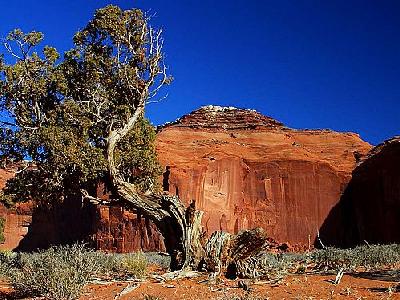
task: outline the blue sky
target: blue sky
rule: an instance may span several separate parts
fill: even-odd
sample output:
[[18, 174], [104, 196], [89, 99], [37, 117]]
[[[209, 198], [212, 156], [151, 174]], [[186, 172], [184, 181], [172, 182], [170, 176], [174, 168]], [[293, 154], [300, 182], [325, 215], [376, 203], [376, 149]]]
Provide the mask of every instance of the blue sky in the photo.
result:
[[149, 105], [148, 114], [154, 125], [170, 121], [203, 105], [212, 104], [251, 108], [273, 117], [294, 128], [328, 128], [340, 131], [351, 131], [359, 133], [363, 139], [376, 144], [400, 132], [400, 1], [346, 0], [325, 1], [285, 0], [225, 0], [123, 1], [79, 0], [39, 1], [35, 0], [13, 1], [1, 0], [0, 21], [0, 34], [3, 38], [11, 29], [18, 27], [26, 31], [34, 29], [45, 33], [45, 43], [64, 51], [72, 46], [72, 35], [92, 17], [95, 9], [110, 3], [116, 4], [124, 8], [138, 7], [156, 14], [152, 24], [164, 28], [165, 48], [167, 63], [175, 80], [168, 89], [169, 97], [161, 103]]

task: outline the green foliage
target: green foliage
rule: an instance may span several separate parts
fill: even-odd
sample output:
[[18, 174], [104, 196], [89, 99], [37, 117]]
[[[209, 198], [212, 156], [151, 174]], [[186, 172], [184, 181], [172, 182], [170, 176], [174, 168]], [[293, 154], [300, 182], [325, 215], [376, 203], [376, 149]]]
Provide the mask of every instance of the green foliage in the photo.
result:
[[[51, 205], [85, 189], [90, 190], [98, 180], [109, 176], [107, 144], [111, 132], [124, 127], [143, 101], [155, 96], [161, 86], [170, 83], [171, 78], [164, 76], [157, 80], [159, 74], [166, 74], [160, 66], [164, 55], [152, 45], [154, 33], [148, 24], [148, 19], [139, 9], [123, 10], [116, 6], [110, 5], [96, 11], [94, 18], [74, 36], [74, 47], [61, 57], [55, 48], [46, 45], [41, 51], [35, 52], [44, 37], [40, 32], [24, 33], [17, 28], [6, 37], [6, 53], [15, 59], [15, 64], [8, 64], [0, 57], [0, 162], [13, 162], [28, 158], [32, 161], [31, 166], [22, 168], [15, 178], [8, 182], [1, 201], [11, 203], [33, 199], [43, 205]], [[155, 130], [141, 113], [137, 123], [117, 145], [116, 163], [125, 179], [136, 185], [138, 190], [156, 189], [157, 178], [161, 172], [154, 147]]]
[[145, 191], [152, 188], [157, 190], [159, 188], [156, 176], [161, 175], [162, 171], [160, 164], [158, 163], [154, 140], [155, 142], [156, 135], [155, 130], [148, 120], [141, 118], [132, 131], [127, 135], [119, 146], [116, 152], [116, 161], [119, 166], [120, 164], [120, 170], [126, 180], [136, 184], [141, 190]]
[[0, 243], [4, 243], [5, 239], [4, 234], [5, 218], [1, 217], [0, 218]]

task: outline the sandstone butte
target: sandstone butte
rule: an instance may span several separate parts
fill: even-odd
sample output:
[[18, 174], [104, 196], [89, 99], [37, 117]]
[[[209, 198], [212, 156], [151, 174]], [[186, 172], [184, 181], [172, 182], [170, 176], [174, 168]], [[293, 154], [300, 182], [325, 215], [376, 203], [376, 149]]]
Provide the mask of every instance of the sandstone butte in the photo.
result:
[[[158, 128], [156, 144], [159, 159], [166, 171], [161, 179], [164, 190], [178, 195], [186, 204], [195, 199], [197, 208], [204, 211], [203, 225], [208, 235], [217, 230], [224, 230], [235, 233], [243, 229], [263, 227], [272, 238], [280, 242], [306, 248], [313, 245], [319, 230], [326, 220], [331, 211], [339, 202], [358, 160], [365, 156], [372, 147], [355, 133], [341, 133], [329, 130], [298, 130], [285, 127], [282, 123], [253, 110], [214, 106], [205, 106], [173, 122]], [[95, 208], [95, 213], [82, 218], [91, 223], [89, 232], [97, 248], [113, 251], [126, 252], [140, 248], [147, 250], [162, 248], [162, 241], [149, 222], [122, 208], [100, 205]], [[12, 226], [23, 226], [19, 224], [8, 224], [6, 237], [14, 234]], [[44, 227], [51, 226], [49, 220], [43, 220], [43, 215], [40, 222]], [[42, 227], [36, 237], [45, 235]], [[80, 223], [75, 216], [75, 225]], [[22, 235], [18, 230], [14, 230], [17, 234]], [[2, 176], [9, 176], [3, 171]]]
[[318, 231], [332, 209], [339, 201], [341, 195], [350, 179], [357, 160], [370, 150], [372, 146], [353, 133], [341, 133], [329, 130], [298, 130], [285, 127], [282, 123], [252, 110], [213, 106], [206, 106], [160, 128], [157, 137], [157, 150], [161, 163], [166, 169], [163, 185], [165, 190], [178, 195], [185, 201], [196, 200], [197, 208], [204, 211], [203, 225], [208, 234], [219, 229], [235, 233], [243, 229], [263, 227], [271, 237], [278, 241], [305, 246], [313, 245]]

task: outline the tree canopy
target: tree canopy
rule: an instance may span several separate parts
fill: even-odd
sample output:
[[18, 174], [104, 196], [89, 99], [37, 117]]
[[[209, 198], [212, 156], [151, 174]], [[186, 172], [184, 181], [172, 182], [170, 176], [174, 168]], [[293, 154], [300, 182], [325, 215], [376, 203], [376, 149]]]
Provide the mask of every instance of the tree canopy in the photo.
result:
[[161, 89], [172, 81], [164, 62], [162, 31], [153, 29], [148, 22], [148, 18], [140, 9], [122, 10], [116, 6], [110, 5], [97, 11], [85, 28], [75, 34], [73, 48], [61, 57], [55, 48], [46, 46], [40, 53], [35, 51], [44, 37], [40, 32], [25, 33], [17, 29], [10, 33], [4, 41], [5, 48], [16, 62], [10, 65], [1, 57], [0, 66], [0, 159], [3, 163], [30, 160], [17, 173], [15, 178], [9, 181], [2, 197], [10, 205], [16, 201], [33, 200], [42, 205], [53, 205], [69, 196], [79, 194], [90, 201], [99, 201], [89, 187], [101, 179], [107, 179], [118, 198], [125, 205], [137, 211], [153, 221], [163, 235], [166, 248], [171, 256], [171, 269], [191, 269], [204, 268], [217, 274], [228, 264], [236, 264], [233, 269], [243, 272], [254, 269], [252, 256], [257, 254], [264, 246], [267, 237], [262, 230], [246, 231], [235, 236], [222, 232], [215, 232], [205, 244], [201, 223], [202, 212], [196, 210], [194, 201], [187, 207], [175, 196], [156, 192], [156, 178], [160, 173], [154, 145], [155, 131], [144, 116], [146, 104], [159, 98]]
[[[14, 30], [4, 40], [5, 52], [0, 58], [0, 161], [4, 163], [27, 160], [14, 179], [9, 181], [1, 199], [10, 203], [18, 201], [34, 200], [41, 204], [51, 205], [71, 194], [82, 193], [90, 198], [87, 188], [99, 179], [117, 175], [111, 174], [110, 165], [116, 169], [123, 180], [134, 185], [137, 190], [143, 192], [155, 190], [157, 186], [156, 182], [161, 170], [157, 160], [154, 143], [156, 132], [144, 115], [145, 103], [161, 98], [159, 91], [172, 80], [164, 63], [162, 31], [153, 29], [149, 24], [149, 18], [139, 9], [123, 10], [116, 6], [110, 5], [96, 11], [92, 20], [73, 37], [74, 47], [61, 56], [55, 48], [47, 46], [39, 48], [44, 36], [39, 32], [25, 33], [18, 29]], [[5, 53], [16, 62], [9, 65], [4, 58]], [[114, 137], [113, 148], [110, 158], [110, 142]]]

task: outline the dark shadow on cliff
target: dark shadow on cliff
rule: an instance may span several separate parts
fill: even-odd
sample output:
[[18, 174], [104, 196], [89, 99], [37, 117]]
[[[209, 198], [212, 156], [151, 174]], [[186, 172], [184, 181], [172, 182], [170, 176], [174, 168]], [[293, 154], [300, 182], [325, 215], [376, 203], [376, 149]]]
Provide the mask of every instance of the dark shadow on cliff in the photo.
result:
[[[365, 243], [374, 244], [400, 243], [400, 138], [395, 138], [375, 147], [364, 161], [356, 167], [352, 174], [352, 178], [343, 193], [339, 202], [330, 212], [320, 229], [320, 238], [325, 246], [350, 247]], [[314, 244], [317, 247], [322, 247], [317, 238]]]
[[64, 245], [79, 242], [90, 242], [90, 237], [93, 233], [96, 215], [94, 207], [89, 203], [83, 203], [80, 197], [66, 199], [63, 203], [59, 204], [52, 208], [37, 208], [33, 210], [32, 217], [32, 221], [28, 228], [28, 232], [20, 242], [15, 251], [33, 251], [39, 249], [45, 249], [55, 245]]
[[316, 239], [314, 243], [314, 247], [320, 248], [324, 246], [341, 247], [345, 248], [357, 245], [360, 241], [358, 229], [354, 214], [353, 202], [349, 196], [353, 184], [351, 180], [341, 197], [339, 202], [333, 207], [319, 230], [319, 236], [320, 240]]

